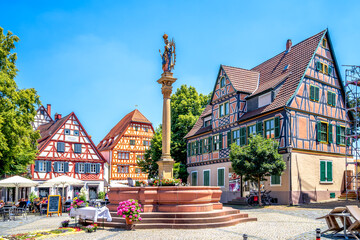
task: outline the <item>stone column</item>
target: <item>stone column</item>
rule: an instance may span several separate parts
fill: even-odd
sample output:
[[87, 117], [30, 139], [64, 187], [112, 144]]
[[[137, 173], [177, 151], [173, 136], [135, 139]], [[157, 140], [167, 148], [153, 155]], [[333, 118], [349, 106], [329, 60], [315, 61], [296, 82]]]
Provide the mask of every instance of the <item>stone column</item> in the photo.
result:
[[174, 161], [171, 157], [170, 151], [171, 135], [171, 112], [170, 99], [172, 91], [172, 85], [177, 79], [173, 77], [173, 73], [169, 72], [164, 72], [161, 77], [157, 82], [162, 85], [163, 103], [163, 107], [162, 130], [162, 154], [161, 158], [157, 163], [159, 167], [159, 177], [162, 179], [168, 179], [173, 178], [173, 169]]

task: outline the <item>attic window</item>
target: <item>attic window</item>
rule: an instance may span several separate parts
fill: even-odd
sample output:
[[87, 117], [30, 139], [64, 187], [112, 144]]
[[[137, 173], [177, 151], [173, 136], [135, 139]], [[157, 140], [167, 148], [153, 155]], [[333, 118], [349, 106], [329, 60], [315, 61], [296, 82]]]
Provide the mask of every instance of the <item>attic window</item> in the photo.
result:
[[221, 88], [225, 87], [225, 85], [226, 81], [224, 76], [223, 76], [220, 81], [220, 86]]
[[287, 71], [285, 70], [289, 69], [290, 65], [289, 64], [285, 66], [283, 70], [283, 71]]
[[44, 110], [40, 110], [40, 114], [43, 115], [44, 115]]
[[327, 47], [327, 40], [324, 38], [322, 41], [322, 47], [325, 48]]

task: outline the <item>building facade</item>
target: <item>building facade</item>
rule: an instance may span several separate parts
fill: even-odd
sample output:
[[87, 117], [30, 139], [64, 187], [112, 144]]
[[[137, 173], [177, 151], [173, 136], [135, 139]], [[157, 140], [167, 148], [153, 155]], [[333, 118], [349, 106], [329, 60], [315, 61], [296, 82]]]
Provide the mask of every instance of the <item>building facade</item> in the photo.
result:
[[142, 172], [140, 168], [137, 165], [137, 160], [144, 157], [145, 150], [149, 148], [152, 138], [154, 134], [154, 130], [151, 123], [140, 111], [136, 109], [128, 114], [118, 122], [97, 146], [100, 151], [110, 165], [109, 176], [109, 181], [111, 185], [118, 183], [128, 183], [128, 179], [135, 180], [147, 180], [148, 174]]
[[[73, 198], [76, 192], [80, 191], [81, 187], [85, 187], [89, 194], [89, 199], [96, 199], [98, 191], [104, 191], [104, 186], [108, 184], [105, 182], [107, 171], [107, 163], [94, 144], [77, 117], [73, 112], [63, 118], [60, 114], [55, 114], [55, 120], [50, 119], [47, 123], [43, 123], [44, 116], [50, 116], [49, 111], [52, 108], [44, 109], [41, 107], [37, 114], [42, 116], [36, 116], [34, 126], [38, 125], [37, 130], [39, 130], [41, 137], [38, 141], [38, 146], [39, 152], [34, 164], [31, 167], [31, 172], [32, 180], [42, 182], [62, 175], [66, 175], [84, 181], [86, 185], [72, 186], [65, 187], [64, 196]], [[55, 193], [62, 194], [62, 186], [57, 187], [42, 187], [41, 185], [34, 190], [42, 197]], [[38, 119], [42, 123], [36, 123]]]
[[339, 196], [344, 189], [345, 155], [346, 148], [351, 145], [346, 135], [349, 130], [349, 117], [346, 112], [345, 105], [345, 93], [328, 30], [325, 30], [293, 46], [291, 40], [287, 41], [285, 51], [249, 70], [221, 65], [215, 84], [211, 100], [191, 131], [186, 135], [188, 152], [187, 163], [190, 181], [192, 185], [210, 185], [219, 186], [223, 189], [222, 201], [227, 202], [240, 195], [251, 188], [251, 183], [243, 183], [240, 177], [233, 172], [229, 158], [230, 145], [234, 142], [241, 146], [246, 145], [249, 137], [253, 134], [259, 134], [267, 138], [272, 138], [279, 141], [279, 150], [286, 164], [286, 169], [281, 176], [271, 176], [264, 183], [265, 190], [271, 190], [271, 196], [277, 198], [279, 203], [286, 204], [294, 204], [325, 200]]

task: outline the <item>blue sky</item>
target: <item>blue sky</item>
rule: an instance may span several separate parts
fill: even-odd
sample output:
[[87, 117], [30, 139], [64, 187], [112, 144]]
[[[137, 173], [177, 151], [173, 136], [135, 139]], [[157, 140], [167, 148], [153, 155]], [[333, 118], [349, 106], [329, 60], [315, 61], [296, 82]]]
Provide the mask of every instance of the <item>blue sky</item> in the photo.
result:
[[360, 64], [360, 46], [359, 15], [360, 1], [189, 1], [35, 1], [9, 1], [0, 0], [0, 26], [6, 30], [10, 30], [21, 39], [17, 46], [19, 72], [17, 82], [20, 88], [36, 88], [43, 104], [52, 103], [52, 111], [66, 115], [74, 111], [96, 145], [119, 120], [138, 105], [138, 109], [156, 126], [161, 122], [162, 100], [160, 86], [156, 81], [162, 72], [160, 56], [158, 50], [163, 48], [162, 35], [166, 32], [170, 37], [174, 37], [177, 45], [177, 61], [173, 75], [179, 79], [174, 86], [174, 90], [182, 84], [192, 85], [201, 93], [207, 94], [212, 91], [220, 64], [246, 68], [251, 68], [284, 50], [286, 41], [289, 37], [295, 44], [329, 27], [335, 51], [339, 64]]

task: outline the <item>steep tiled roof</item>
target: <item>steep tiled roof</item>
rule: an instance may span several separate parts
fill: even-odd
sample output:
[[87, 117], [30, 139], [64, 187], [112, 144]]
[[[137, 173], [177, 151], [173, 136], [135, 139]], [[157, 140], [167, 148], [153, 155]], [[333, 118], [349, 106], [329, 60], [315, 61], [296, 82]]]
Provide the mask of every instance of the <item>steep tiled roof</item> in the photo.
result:
[[251, 93], [257, 88], [259, 79], [259, 72], [255, 71], [248, 70], [240, 68], [222, 65], [223, 68], [230, 81], [235, 89], [242, 92]]
[[200, 134], [204, 132], [210, 131], [212, 128], [212, 126], [203, 127], [203, 117], [208, 115], [211, 114], [212, 108], [212, 107], [210, 104], [206, 106], [206, 107], [193, 127], [186, 135], [184, 138], [187, 138], [194, 135]]
[[291, 73], [284, 83], [279, 92], [272, 103], [264, 108], [261, 112], [257, 113], [258, 114], [273, 110], [286, 105], [287, 101], [292, 97], [312, 57], [323, 35], [326, 30], [321, 32], [291, 47], [291, 50], [287, 53], [283, 52], [255, 67], [251, 70], [255, 71], [260, 72], [260, 78], [259, 87], [276, 78], [281, 77], [282, 74], [284, 74], [284, 69], [287, 64], [289, 67], [286, 71], [292, 72]]
[[130, 124], [130, 123], [134, 122], [151, 124], [151, 123], [139, 110], [135, 109], [135, 110], [131, 112], [128, 114], [117, 123], [97, 146], [99, 150], [99, 151], [103, 151], [112, 149], [117, 144], [118, 140], [122, 134], [123, 133], [124, 133]]
[[48, 138], [52, 136], [54, 132], [56, 132], [67, 120], [70, 115], [70, 114], [56, 121], [52, 121], [46, 124], [40, 125], [37, 130], [39, 130], [41, 138], [38, 140], [39, 146], [38, 144], [38, 149], [41, 149], [46, 142], [47, 142]]
[[[268, 105], [246, 113], [239, 119], [241, 121], [255, 116], [270, 111], [286, 106], [287, 102], [294, 94], [300, 82], [313, 55], [317, 48], [320, 41], [326, 30], [321, 32], [291, 47], [289, 52], [284, 51], [280, 53], [272, 58], [249, 70], [226, 66], [222, 66], [236, 90], [249, 93], [253, 96], [276, 86], [283, 82], [283, 83], [273, 102]], [[201, 116], [198, 121], [190, 132], [186, 136], [186, 138], [196, 135], [201, 126], [197, 126], [198, 122], [201, 121]], [[255, 86], [254, 78], [260, 74], [259, 84]], [[284, 70], [287, 65], [289, 66]]]

